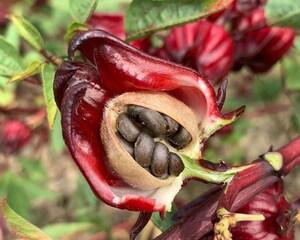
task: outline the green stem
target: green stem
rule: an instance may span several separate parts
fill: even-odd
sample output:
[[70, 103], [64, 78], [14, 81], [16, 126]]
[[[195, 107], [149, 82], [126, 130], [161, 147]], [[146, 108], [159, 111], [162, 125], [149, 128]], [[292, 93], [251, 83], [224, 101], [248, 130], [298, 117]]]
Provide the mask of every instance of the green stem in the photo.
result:
[[183, 177], [186, 178], [197, 178], [205, 181], [211, 183], [220, 184], [229, 182], [233, 178], [235, 174], [249, 167], [250, 165], [246, 166], [231, 168], [229, 170], [221, 172], [222, 171], [215, 171], [204, 167], [198, 164], [195, 160], [183, 155], [182, 154], [182, 159], [185, 166], [185, 168], [183, 172]]

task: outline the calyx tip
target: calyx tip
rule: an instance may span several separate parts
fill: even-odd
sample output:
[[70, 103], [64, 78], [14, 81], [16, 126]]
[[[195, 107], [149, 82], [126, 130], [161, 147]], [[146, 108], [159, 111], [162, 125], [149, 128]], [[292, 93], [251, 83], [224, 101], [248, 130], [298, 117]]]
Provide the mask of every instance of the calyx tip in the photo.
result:
[[281, 153], [277, 152], [267, 152], [267, 153], [263, 155], [263, 158], [272, 166], [275, 171], [280, 171], [283, 166], [283, 157]]

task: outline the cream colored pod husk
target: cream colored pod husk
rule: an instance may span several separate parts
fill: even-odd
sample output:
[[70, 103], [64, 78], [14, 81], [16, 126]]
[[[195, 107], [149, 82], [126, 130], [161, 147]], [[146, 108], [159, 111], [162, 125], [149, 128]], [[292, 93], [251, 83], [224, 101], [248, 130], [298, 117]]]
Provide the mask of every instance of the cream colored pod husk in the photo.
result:
[[144, 190], [151, 190], [165, 186], [166, 186], [173, 182], [175, 178], [174, 176], [170, 176], [166, 179], [161, 179], [154, 176], [138, 164], [133, 158], [125, 149], [121, 144], [116, 134], [117, 131], [116, 124], [117, 117], [123, 112], [127, 111], [127, 105], [135, 105], [145, 107], [167, 115], [172, 118], [185, 128], [192, 135], [192, 140], [183, 150], [177, 150], [165, 142], [167, 144], [170, 151], [175, 151], [180, 154], [186, 154], [193, 149], [194, 144], [197, 144], [198, 124], [196, 116], [190, 108], [182, 102], [175, 98], [165, 93], [143, 92], [128, 92], [120, 95], [112, 99], [106, 104], [101, 125], [100, 134], [109, 163], [113, 170], [127, 183], [133, 187]]

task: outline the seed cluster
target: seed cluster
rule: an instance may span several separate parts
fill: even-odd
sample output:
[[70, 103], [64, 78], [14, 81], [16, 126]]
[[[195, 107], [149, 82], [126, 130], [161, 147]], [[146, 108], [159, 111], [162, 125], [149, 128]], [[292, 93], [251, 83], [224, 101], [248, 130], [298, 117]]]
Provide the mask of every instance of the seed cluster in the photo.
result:
[[178, 176], [183, 171], [184, 167], [181, 159], [176, 153], [170, 152], [167, 146], [163, 143], [155, 140], [155, 138], [163, 138], [171, 144], [175, 149], [182, 149], [191, 142], [192, 138], [188, 131], [179, 124], [173, 119], [166, 115], [144, 107], [133, 105], [129, 105], [126, 112], [121, 113], [118, 117], [116, 123], [117, 131], [117, 135], [121, 143], [126, 150], [141, 166], [149, 171], [155, 176], [164, 179], [171, 175]]

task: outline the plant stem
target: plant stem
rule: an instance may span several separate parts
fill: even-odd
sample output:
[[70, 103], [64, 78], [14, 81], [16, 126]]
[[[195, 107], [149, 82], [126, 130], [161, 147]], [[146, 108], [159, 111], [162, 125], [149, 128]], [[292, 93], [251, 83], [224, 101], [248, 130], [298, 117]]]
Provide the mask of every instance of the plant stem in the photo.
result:
[[48, 52], [44, 49], [41, 49], [40, 52], [41, 55], [48, 61], [56, 66], [57, 66], [61, 65], [62, 61], [61, 59], [56, 56], [53, 55]]
[[225, 183], [230, 181], [235, 174], [244, 170], [247, 168], [251, 167], [251, 165], [231, 168], [225, 171], [220, 171], [214, 170], [204, 167], [199, 164], [194, 160], [186, 156], [182, 156], [183, 161], [185, 166], [185, 169], [183, 173], [184, 177], [189, 178], [195, 178], [208, 182], [208, 183], [221, 184]]

